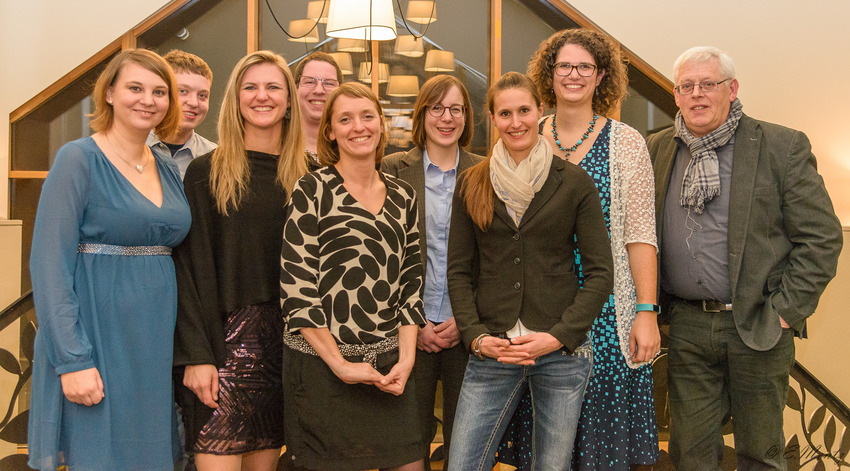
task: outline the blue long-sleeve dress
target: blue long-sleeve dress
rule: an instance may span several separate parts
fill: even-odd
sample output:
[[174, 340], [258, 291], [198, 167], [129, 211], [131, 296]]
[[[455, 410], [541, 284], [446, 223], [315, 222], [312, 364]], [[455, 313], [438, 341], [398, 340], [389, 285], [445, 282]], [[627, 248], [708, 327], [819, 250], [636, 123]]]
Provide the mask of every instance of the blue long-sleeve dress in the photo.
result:
[[[191, 219], [177, 166], [165, 159], [155, 156], [164, 198], [160, 208], [139, 192], [111, 163], [90, 136], [64, 145], [58, 152], [54, 164], [43, 185], [35, 225], [30, 264], [36, 312], [39, 324], [35, 345], [29, 430], [29, 466], [38, 469], [53, 469], [64, 464], [75, 470], [173, 470], [174, 453], [174, 414], [171, 378], [176, 302], [175, 268], [170, 255], [110, 255], [99, 253], [78, 253], [79, 244], [107, 244], [115, 246], [177, 246], [186, 235]], [[98, 404], [90, 407], [69, 402], [61, 391], [60, 374], [96, 367], [103, 381], [105, 398]]]

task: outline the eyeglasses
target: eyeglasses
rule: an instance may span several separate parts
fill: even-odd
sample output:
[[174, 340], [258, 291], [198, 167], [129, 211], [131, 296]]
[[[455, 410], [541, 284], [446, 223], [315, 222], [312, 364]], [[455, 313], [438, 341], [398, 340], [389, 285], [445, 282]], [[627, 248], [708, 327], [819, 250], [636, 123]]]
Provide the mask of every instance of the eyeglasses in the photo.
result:
[[300, 86], [310, 89], [315, 88], [318, 83], [321, 82], [324, 89], [334, 89], [340, 86], [340, 82], [336, 79], [324, 79], [313, 77], [306, 76], [302, 76], [299, 82]]
[[592, 76], [597, 67], [596, 65], [589, 63], [583, 63], [573, 64], [565, 62], [559, 62], [554, 65], [554, 71], [557, 76], [569, 76], [574, 68], [581, 77], [588, 77]]
[[712, 92], [718, 89], [719, 85], [731, 79], [728, 78], [721, 81], [708, 80], [697, 83], [684, 83], [675, 87], [674, 88], [679, 95], [688, 95], [693, 93], [696, 86], [698, 86], [702, 92]]
[[435, 104], [428, 106], [428, 110], [431, 115], [438, 118], [442, 117], [447, 109], [449, 110], [450, 114], [453, 118], [460, 118], [464, 116], [465, 112], [465, 108], [462, 106], [456, 106], [446, 107], [440, 104]]

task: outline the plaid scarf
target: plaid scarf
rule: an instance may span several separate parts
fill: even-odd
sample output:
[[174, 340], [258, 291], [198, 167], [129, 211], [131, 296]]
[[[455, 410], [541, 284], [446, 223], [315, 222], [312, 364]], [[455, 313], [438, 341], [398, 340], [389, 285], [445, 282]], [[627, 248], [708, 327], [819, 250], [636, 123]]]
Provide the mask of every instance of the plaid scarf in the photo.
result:
[[680, 198], [680, 202], [683, 207], [690, 207], [698, 214], [702, 214], [705, 204], [720, 192], [720, 186], [719, 167], [716, 149], [728, 143], [736, 131], [740, 119], [742, 115], [742, 105], [737, 97], [731, 104], [729, 113], [724, 123], [707, 135], [697, 138], [688, 130], [681, 112], [677, 113], [675, 120], [677, 135], [689, 149], [692, 157], [685, 171]]

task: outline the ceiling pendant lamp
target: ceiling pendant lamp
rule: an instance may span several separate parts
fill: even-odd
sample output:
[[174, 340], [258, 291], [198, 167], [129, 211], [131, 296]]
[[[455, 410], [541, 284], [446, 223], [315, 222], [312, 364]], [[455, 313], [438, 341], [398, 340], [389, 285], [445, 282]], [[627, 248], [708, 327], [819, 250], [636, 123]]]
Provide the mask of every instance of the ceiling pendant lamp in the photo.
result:
[[433, 49], [427, 52], [424, 70], [430, 72], [453, 72], [455, 69], [454, 56], [454, 52], [435, 49]]
[[317, 43], [319, 40], [318, 29], [314, 20], [308, 19], [304, 19], [300, 20], [289, 21], [289, 34], [292, 36], [287, 39], [292, 42], [305, 43]]
[[308, 3], [307, 13], [307, 17], [315, 22], [316, 21], [326, 24], [328, 21], [328, 8], [325, 7], [326, 3], [325, 0], [315, 0]]
[[421, 24], [429, 24], [437, 20], [436, 15], [435, 2], [431, 0], [411, 0], [408, 4], [405, 18], [409, 21]]
[[386, 93], [388, 96], [401, 97], [413, 97], [418, 95], [419, 91], [419, 84], [418, 77], [414, 75], [390, 75]]
[[421, 57], [424, 53], [423, 39], [410, 35], [399, 35], [396, 40], [394, 51], [397, 54], [409, 57]]
[[333, 58], [337, 65], [341, 70], [344, 75], [353, 74], [354, 71], [352, 63], [352, 59], [350, 54], [346, 52], [338, 52], [334, 53], [328, 53]]
[[397, 38], [395, 19], [392, 0], [330, 0], [330, 4], [326, 34], [331, 37], [370, 40], [388, 40]]
[[[372, 62], [361, 62], [359, 66], [358, 80], [362, 82], [371, 84], [372, 80], [371, 68]], [[378, 83], [386, 83], [389, 79], [389, 66], [385, 63], [379, 63], [378, 66], [379, 78]]]

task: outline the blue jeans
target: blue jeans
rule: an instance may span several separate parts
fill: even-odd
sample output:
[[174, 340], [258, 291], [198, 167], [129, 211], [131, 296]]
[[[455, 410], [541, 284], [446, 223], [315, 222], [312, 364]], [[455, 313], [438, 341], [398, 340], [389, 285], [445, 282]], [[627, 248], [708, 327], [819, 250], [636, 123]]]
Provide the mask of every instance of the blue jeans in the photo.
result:
[[533, 407], [532, 456], [532, 468], [536, 470], [565, 470], [569, 468], [575, 435], [583, 397], [592, 369], [592, 356], [589, 340], [571, 355], [562, 349], [540, 357], [533, 366], [520, 366], [500, 363], [492, 358], [481, 359], [470, 355], [461, 391], [454, 424], [453, 442], [449, 459], [449, 471], [491, 470], [495, 464], [495, 453], [506, 428], [519, 402], [526, 390], [530, 389]]

